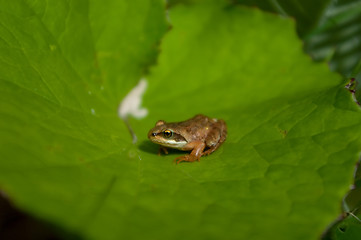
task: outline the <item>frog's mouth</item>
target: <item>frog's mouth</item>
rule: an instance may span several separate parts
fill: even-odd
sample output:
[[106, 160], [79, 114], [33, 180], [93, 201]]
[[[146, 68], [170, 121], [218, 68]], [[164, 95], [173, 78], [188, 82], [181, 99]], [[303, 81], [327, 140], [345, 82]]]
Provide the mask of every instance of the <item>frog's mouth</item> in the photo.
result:
[[165, 141], [164, 142], [164, 138], [162, 141], [157, 140], [159, 139], [154, 139], [154, 142], [163, 146], [172, 148], [179, 149], [183, 148], [187, 143], [186, 141], [177, 141], [173, 139], [169, 139]]
[[171, 137], [169, 138], [165, 138], [161, 135], [163, 134], [150, 134], [149, 137], [151, 140], [153, 142], [166, 147], [178, 149], [184, 148], [185, 145], [187, 145], [187, 141], [181, 136], [177, 134], [175, 134]]

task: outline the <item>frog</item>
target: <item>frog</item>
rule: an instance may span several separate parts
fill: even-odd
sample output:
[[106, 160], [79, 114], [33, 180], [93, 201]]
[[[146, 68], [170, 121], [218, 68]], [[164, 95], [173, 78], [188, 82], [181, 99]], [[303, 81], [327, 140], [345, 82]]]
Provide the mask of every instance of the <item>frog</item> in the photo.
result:
[[201, 114], [194, 115], [194, 117], [184, 121], [167, 123], [166, 121], [162, 120], [157, 121], [155, 125], [148, 133], [148, 137], [152, 143], [160, 145], [159, 155], [162, 151], [166, 154], [168, 154], [168, 148], [184, 151], [191, 151], [190, 154], [175, 158], [174, 161], [177, 164], [181, 162], [189, 162], [200, 161], [201, 156], [207, 156], [217, 150], [226, 139], [227, 135], [227, 126], [224, 120], [215, 118], [211, 118]]

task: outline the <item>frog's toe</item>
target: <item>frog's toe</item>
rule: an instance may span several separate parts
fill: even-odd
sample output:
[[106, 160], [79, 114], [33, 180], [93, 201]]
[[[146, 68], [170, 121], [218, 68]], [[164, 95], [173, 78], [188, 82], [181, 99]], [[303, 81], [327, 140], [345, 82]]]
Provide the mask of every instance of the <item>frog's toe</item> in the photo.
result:
[[174, 163], [177, 164], [183, 161], [187, 161], [186, 156], [180, 156], [182, 157], [178, 157], [174, 159]]
[[190, 155], [184, 155], [186, 156], [182, 156], [175, 158], [174, 162], [177, 164], [181, 162], [189, 162], [200, 161], [200, 159], [201, 158]]

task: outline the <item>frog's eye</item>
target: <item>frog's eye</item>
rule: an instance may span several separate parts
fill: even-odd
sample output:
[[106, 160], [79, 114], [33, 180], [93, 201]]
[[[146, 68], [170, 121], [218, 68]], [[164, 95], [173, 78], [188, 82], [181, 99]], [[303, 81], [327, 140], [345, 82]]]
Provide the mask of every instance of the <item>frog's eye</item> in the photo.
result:
[[173, 135], [173, 132], [170, 130], [165, 130], [163, 133], [164, 137], [169, 138]]

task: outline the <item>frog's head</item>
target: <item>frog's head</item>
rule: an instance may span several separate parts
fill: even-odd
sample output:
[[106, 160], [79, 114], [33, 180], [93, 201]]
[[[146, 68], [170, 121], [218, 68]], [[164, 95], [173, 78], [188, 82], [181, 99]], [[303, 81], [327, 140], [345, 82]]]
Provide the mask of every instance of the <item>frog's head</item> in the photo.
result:
[[167, 124], [165, 121], [161, 120], [156, 123], [155, 127], [150, 130], [148, 134], [148, 138], [153, 142], [157, 144], [159, 144], [163, 146], [172, 148], [179, 149], [183, 148], [187, 143], [186, 139], [179, 133], [176, 130], [174, 124]]

